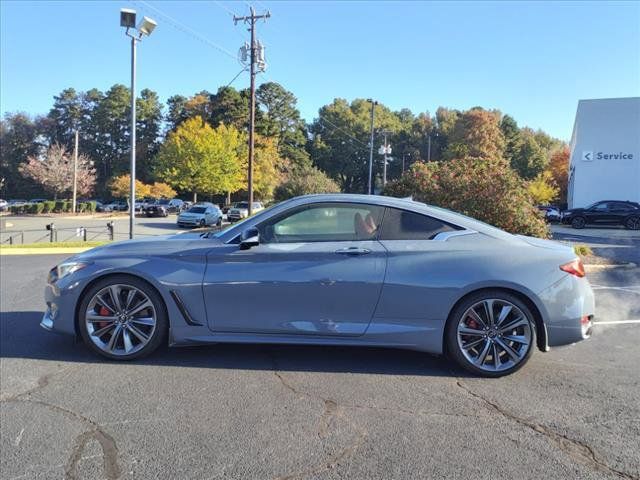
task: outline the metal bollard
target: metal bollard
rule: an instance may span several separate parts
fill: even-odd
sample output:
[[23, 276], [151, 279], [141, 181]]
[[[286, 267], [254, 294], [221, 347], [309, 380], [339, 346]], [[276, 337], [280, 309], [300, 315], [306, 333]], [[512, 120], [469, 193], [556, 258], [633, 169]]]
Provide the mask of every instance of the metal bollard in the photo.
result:
[[55, 226], [53, 222], [51, 223], [46, 225], [46, 229], [51, 233], [49, 233], [50, 241], [52, 244], [54, 242], [55, 228]]
[[87, 229], [86, 231], [85, 227], [81, 227], [83, 239], [84, 242], [88, 241], [87, 240]]
[[113, 241], [114, 239], [114, 225], [113, 221], [109, 221], [107, 224], [108, 233], [109, 237], [109, 240]]

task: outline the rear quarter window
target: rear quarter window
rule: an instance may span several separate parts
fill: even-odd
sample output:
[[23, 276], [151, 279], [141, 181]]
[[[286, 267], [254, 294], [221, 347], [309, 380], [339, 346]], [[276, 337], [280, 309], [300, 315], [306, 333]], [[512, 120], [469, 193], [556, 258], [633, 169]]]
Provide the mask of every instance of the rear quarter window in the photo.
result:
[[382, 226], [379, 238], [381, 240], [431, 240], [439, 233], [444, 232], [461, 230], [462, 228], [422, 214], [394, 208], [387, 208], [384, 215]]

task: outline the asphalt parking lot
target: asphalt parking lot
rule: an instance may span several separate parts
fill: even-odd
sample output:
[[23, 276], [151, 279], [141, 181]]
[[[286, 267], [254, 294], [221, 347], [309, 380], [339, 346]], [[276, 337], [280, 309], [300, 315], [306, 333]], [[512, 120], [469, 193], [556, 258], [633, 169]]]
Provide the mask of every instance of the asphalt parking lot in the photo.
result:
[[[536, 352], [526, 368], [511, 376], [495, 380], [472, 378], [442, 359], [413, 352], [376, 349], [224, 345], [164, 350], [145, 360], [122, 364], [100, 360], [69, 338], [48, 333], [38, 327], [43, 306], [42, 293], [47, 270], [65, 257], [41, 255], [0, 257], [1, 302], [0, 337], [0, 477], [4, 479], [131, 479], [326, 479], [505, 478], [640, 479], [640, 324], [597, 324], [592, 339], [545, 353]], [[613, 269], [589, 275], [596, 291], [598, 321], [611, 322], [640, 318], [640, 269]]]

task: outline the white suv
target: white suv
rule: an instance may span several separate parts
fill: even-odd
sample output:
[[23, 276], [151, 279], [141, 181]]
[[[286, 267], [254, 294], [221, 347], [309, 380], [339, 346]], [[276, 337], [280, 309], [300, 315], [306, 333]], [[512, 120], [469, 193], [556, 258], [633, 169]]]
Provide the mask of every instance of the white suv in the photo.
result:
[[[238, 202], [227, 212], [227, 218], [230, 222], [234, 222], [248, 217], [248, 202]], [[261, 202], [253, 202], [252, 209], [254, 214], [265, 209]]]

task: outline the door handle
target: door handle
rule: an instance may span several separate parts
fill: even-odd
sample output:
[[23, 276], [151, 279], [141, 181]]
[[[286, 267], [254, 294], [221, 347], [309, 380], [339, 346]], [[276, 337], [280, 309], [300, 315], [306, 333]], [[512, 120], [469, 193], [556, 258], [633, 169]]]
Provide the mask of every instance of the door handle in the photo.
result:
[[336, 254], [349, 255], [357, 256], [358, 255], [363, 255], [371, 253], [371, 250], [365, 248], [355, 247], [348, 247], [340, 249], [339, 249], [335, 251]]

